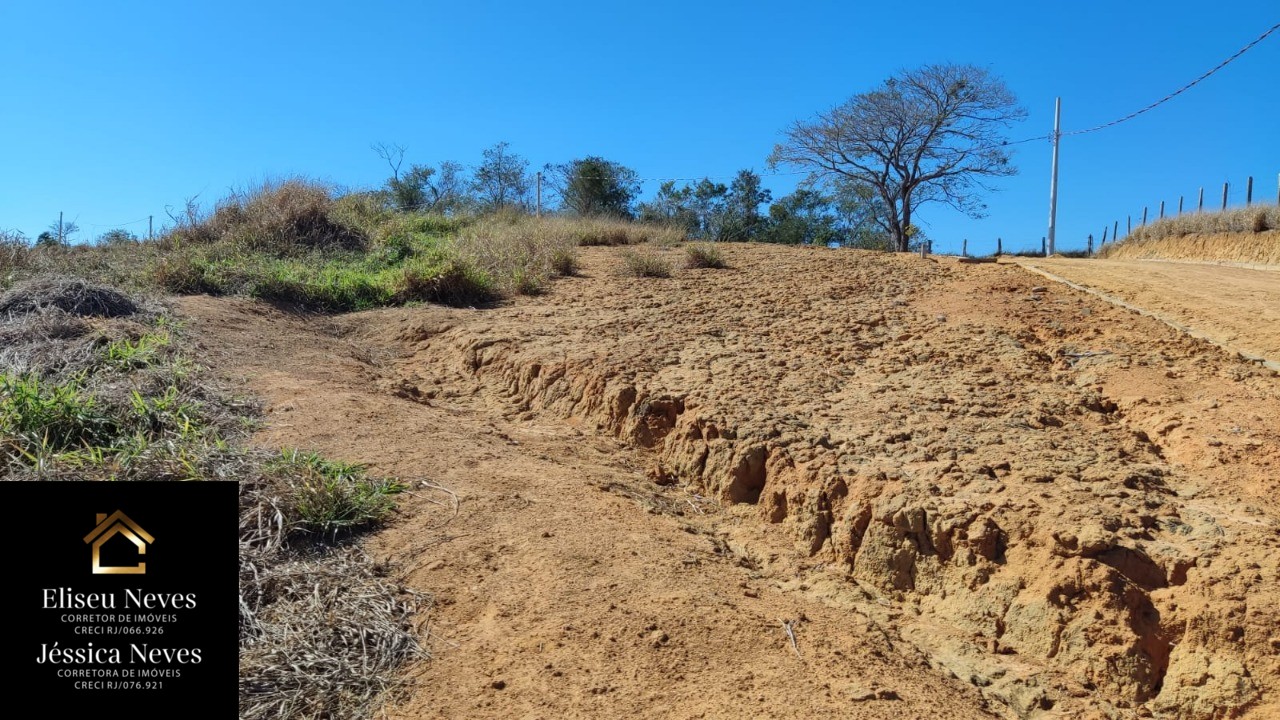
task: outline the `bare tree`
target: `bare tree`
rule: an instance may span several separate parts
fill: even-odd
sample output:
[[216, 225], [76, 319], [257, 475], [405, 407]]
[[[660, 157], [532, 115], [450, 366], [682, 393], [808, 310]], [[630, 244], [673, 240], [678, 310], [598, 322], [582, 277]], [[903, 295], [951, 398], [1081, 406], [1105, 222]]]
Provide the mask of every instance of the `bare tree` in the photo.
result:
[[912, 224], [914, 210], [928, 202], [941, 202], [973, 217], [981, 217], [986, 209], [979, 196], [981, 191], [991, 191], [987, 179], [1016, 175], [1002, 131], [1027, 115], [1003, 82], [984, 69], [970, 65], [943, 64], [898, 73], [873, 90], [855, 95], [844, 103], [807, 121], [794, 122], [768, 159], [771, 166], [790, 165], [813, 169], [820, 176], [841, 176], [873, 188], [887, 210], [879, 220], [898, 251], [906, 251], [917, 230]]

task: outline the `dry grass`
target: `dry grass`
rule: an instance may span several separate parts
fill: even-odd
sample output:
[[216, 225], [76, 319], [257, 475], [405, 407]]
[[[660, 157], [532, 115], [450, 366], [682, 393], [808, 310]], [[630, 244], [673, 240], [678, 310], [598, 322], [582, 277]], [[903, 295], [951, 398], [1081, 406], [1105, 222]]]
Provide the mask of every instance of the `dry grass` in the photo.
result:
[[549, 279], [556, 274], [569, 275], [564, 270], [576, 271], [577, 262], [575, 249], [578, 243], [556, 222], [537, 218], [498, 215], [477, 221], [462, 230], [452, 244], [460, 257], [472, 263], [492, 278], [500, 291], [519, 294], [536, 294], [544, 290]]
[[370, 718], [401, 685], [399, 667], [426, 654], [420, 642], [428, 599], [407, 589], [360, 551], [354, 533], [376, 527], [392, 510], [399, 483], [367, 476], [363, 468], [297, 452], [277, 453], [244, 446], [257, 414], [256, 404], [233, 397], [190, 359], [190, 345], [179, 325], [165, 315], [162, 308], [110, 289], [52, 277], [18, 286], [2, 297], [10, 312], [0, 313], [0, 481], [239, 481], [240, 509], [239, 717], [255, 720], [282, 718]]
[[613, 246], [652, 243], [664, 246], [671, 246], [685, 240], [685, 233], [681, 229], [664, 225], [632, 222], [618, 219], [545, 217], [529, 219], [535, 223], [541, 225], [551, 234], [579, 246]]
[[336, 192], [327, 185], [304, 178], [291, 178], [281, 181], [268, 181], [257, 187], [235, 192], [220, 201], [212, 214], [201, 216], [197, 208], [190, 208], [181, 222], [166, 235], [166, 242], [173, 245], [205, 245], [226, 241], [244, 249], [284, 256], [319, 250], [364, 250], [368, 244], [368, 238], [355, 224], [336, 211]]
[[[240, 686], [239, 716], [247, 720], [357, 718], [369, 717], [402, 686], [398, 670], [406, 661], [427, 657], [417, 625], [423, 622], [429, 599], [404, 587], [353, 544], [315, 542], [327, 539], [307, 532], [298, 497], [289, 486], [315, 483], [304, 475], [319, 472], [331, 481], [341, 476], [328, 468], [333, 465], [348, 471], [353, 468], [293, 454], [279, 458], [257, 450], [240, 474]], [[348, 488], [364, 488], [359, 477], [346, 477]]]
[[721, 269], [727, 266], [720, 249], [708, 243], [689, 245], [686, 249], [686, 267], [693, 269], [705, 268], [714, 269]]
[[19, 283], [0, 295], [0, 315], [15, 315], [36, 312], [49, 308], [56, 308], [73, 316], [120, 317], [135, 314], [140, 308], [130, 298], [114, 289], [91, 285], [78, 279], [55, 275], [39, 277]]
[[636, 250], [628, 249], [622, 253], [623, 264], [621, 269], [623, 274], [638, 277], [667, 278], [671, 276], [673, 269], [671, 263], [665, 258], [651, 250]]
[[1119, 242], [1106, 246], [1098, 253], [1098, 257], [1116, 259], [1174, 259], [1280, 265], [1280, 206], [1259, 206], [1229, 210], [1224, 212], [1187, 214], [1160, 220], [1138, 229]]

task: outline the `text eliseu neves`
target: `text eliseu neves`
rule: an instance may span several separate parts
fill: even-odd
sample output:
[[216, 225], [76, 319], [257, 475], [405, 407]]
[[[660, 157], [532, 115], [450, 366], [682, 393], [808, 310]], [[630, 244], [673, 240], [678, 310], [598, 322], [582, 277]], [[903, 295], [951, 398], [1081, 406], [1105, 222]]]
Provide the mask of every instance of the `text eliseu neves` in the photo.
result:
[[[92, 642], [85, 647], [61, 648], [56, 642], [51, 646], [43, 643], [36, 663], [71, 664], [175, 663], [182, 664], [199, 664], [202, 660], [201, 649], [152, 648], [145, 644], [129, 644], [127, 656], [119, 648], [103, 647], [95, 648]], [[153, 593], [130, 589], [124, 590], [124, 602], [120, 605], [116, 593], [80, 593], [68, 588], [43, 589], [43, 609], [144, 609], [148, 610], [167, 609], [193, 609], [197, 606], [196, 593]]]

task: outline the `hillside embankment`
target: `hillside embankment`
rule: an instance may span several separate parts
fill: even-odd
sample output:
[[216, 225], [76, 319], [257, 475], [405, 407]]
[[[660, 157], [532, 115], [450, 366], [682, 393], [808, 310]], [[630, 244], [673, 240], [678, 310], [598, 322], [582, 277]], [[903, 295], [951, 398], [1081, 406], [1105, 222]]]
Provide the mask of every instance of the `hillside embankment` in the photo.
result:
[[1216, 212], [1183, 214], [1158, 220], [1135, 230], [1119, 242], [1103, 247], [1098, 254], [1101, 258], [1121, 260], [1155, 259], [1236, 264], [1250, 266], [1280, 267], [1280, 205], [1259, 205]]
[[183, 299], [213, 365], [268, 398], [270, 422], [259, 441], [308, 447], [420, 483], [397, 523], [377, 537], [373, 551], [407, 567], [409, 584], [434, 593], [435, 659], [418, 669], [417, 691], [390, 712], [396, 717], [816, 717], [1272, 717], [1280, 712], [1280, 622], [1279, 381], [1274, 372], [1168, 326], [1005, 263], [967, 266], [945, 259], [761, 246], [725, 247], [729, 269], [680, 270], [671, 278], [622, 277], [616, 248], [588, 248], [580, 275], [555, 281], [547, 294], [487, 309], [403, 307], [319, 320], [244, 300]]

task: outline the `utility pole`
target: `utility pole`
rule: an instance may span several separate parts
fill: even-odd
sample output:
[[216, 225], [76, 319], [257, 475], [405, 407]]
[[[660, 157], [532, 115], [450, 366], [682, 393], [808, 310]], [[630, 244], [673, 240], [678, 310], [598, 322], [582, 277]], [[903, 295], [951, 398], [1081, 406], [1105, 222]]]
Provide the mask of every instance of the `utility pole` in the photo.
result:
[[58, 229], [58, 241], [59, 245], [64, 244], [63, 219], [63, 213], [61, 210], [59, 214]]
[[153, 216], [149, 215], [148, 220], [148, 240], [153, 240], [154, 237], [153, 232]]
[[1060, 97], [1055, 100], [1055, 114], [1054, 129], [1052, 138], [1053, 144], [1051, 179], [1050, 210], [1047, 240], [1047, 255], [1052, 255], [1055, 251], [1056, 225], [1056, 213], [1058, 189], [1058, 173], [1059, 157], [1061, 101]]
[[536, 184], [537, 208], [536, 213], [537, 217], [541, 217], [542, 213], [542, 183], [543, 175], [540, 170], [536, 175]]

